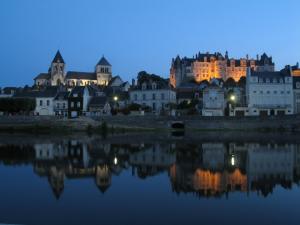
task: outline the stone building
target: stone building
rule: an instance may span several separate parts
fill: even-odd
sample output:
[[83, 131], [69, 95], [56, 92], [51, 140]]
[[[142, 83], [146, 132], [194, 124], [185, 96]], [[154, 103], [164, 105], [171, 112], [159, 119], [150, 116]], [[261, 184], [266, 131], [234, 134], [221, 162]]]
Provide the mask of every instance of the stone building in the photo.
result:
[[294, 96], [294, 112], [295, 114], [299, 114], [300, 112], [300, 76], [294, 76], [293, 79]]
[[210, 85], [203, 90], [203, 104], [202, 115], [205, 116], [224, 116], [225, 102], [224, 93], [223, 89], [216, 85]]
[[138, 79], [138, 83], [132, 87], [129, 93], [130, 101], [131, 103], [135, 103], [143, 106], [147, 106], [151, 108], [153, 112], [159, 112], [166, 108], [167, 104], [172, 103], [176, 103], [176, 92], [169, 86], [168, 81], [158, 76], [154, 75], [148, 75], [148, 74]]
[[241, 77], [246, 76], [246, 72], [248, 67], [252, 68], [255, 71], [274, 71], [275, 66], [272, 60], [272, 57], [268, 57], [265, 53], [256, 59], [249, 59], [249, 57], [237, 59], [229, 58], [227, 51], [224, 56], [220, 53], [216, 53], [212, 54], [208, 53], [199, 53], [192, 58], [186, 58], [188, 57], [180, 58], [178, 55], [174, 60], [173, 58], [170, 71], [170, 83], [172, 86], [177, 88], [179, 86], [183, 83], [193, 80], [199, 83], [204, 80], [209, 80], [215, 78], [221, 78], [226, 81], [228, 78], [232, 78], [237, 82]]
[[274, 72], [255, 72], [249, 68], [247, 73], [246, 92], [246, 99], [248, 106], [248, 115], [259, 115], [263, 116], [274, 115], [278, 115], [293, 114], [294, 108], [293, 83], [293, 79], [290, 68], [286, 66], [286, 68], [280, 71]]
[[107, 86], [112, 78], [112, 67], [111, 65], [104, 56], [101, 58], [95, 67], [95, 72], [87, 72], [71, 71], [65, 72], [66, 64], [61, 54], [58, 50], [53, 60], [47, 73], [41, 73], [36, 77], [34, 78], [34, 82], [36, 86], [57, 86], [61, 85], [74, 86], [83, 86], [95, 84], [96, 85], [100, 85]]

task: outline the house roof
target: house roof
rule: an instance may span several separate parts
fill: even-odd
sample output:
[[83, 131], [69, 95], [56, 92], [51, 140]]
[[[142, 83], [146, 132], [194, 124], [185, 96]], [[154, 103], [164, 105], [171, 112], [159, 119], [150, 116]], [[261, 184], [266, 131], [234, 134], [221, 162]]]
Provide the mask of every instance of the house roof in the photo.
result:
[[[3, 93], [7, 95], [16, 93], [16, 92], [20, 90], [20, 88], [14, 87], [4, 87], [2, 90]], [[0, 92], [1, 94], [1, 90]]]
[[96, 73], [90, 72], [84, 72], [72, 71], [68, 71], [66, 75], [66, 79], [80, 79], [93, 80], [97, 80], [97, 78]]
[[13, 95], [14, 98], [35, 98], [39, 95], [39, 91], [21, 91], [23, 92], [18, 92]]
[[46, 79], [47, 80], [51, 78], [51, 77], [50, 73], [41, 73], [35, 77], [34, 80], [41, 79]]
[[107, 97], [103, 96], [95, 96], [97, 97], [92, 97], [91, 102], [90, 100], [89, 106], [103, 106], [108, 102]]
[[47, 89], [43, 91], [38, 91], [36, 95], [36, 97], [40, 98], [44, 98], [55, 97], [57, 94], [57, 89], [53, 88], [49, 88], [51, 89]]
[[273, 72], [267, 71], [259, 72], [255, 71], [251, 71], [251, 76], [255, 76], [261, 78], [267, 78], [272, 79], [277, 78], [281, 78], [289, 76], [291, 76], [290, 70], [287, 68], [284, 69], [280, 71], [277, 71]]
[[60, 51], [58, 50], [52, 62], [53, 63], [57, 63], [57, 62], [61, 63], [65, 63], [64, 60], [61, 55]]
[[56, 95], [54, 100], [67, 100], [69, 95], [69, 92], [67, 91], [60, 91], [62, 92], [58, 92], [57, 95]]
[[116, 75], [118, 76], [115, 76], [109, 81], [108, 86], [109, 86], [115, 81], [118, 79], [123, 83], [123, 81], [120, 76]]
[[103, 55], [102, 57], [97, 64], [98, 65], [107, 66], [111, 66], [111, 65]]

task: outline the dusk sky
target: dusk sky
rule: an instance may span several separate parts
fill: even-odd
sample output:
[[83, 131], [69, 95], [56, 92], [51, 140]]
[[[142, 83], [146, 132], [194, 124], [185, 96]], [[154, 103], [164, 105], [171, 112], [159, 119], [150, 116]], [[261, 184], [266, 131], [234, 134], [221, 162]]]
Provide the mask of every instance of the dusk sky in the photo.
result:
[[276, 69], [280, 69], [287, 64], [294, 64], [300, 60], [300, 31], [299, 27], [300, 15], [300, 0], [280, 0], [276, 1], [266, 0], [253, 0], [249, 1], [233, 0], [224, 1], [180, 0], [111, 0], [107, 1], [93, 0], [1, 0], [0, 5], [0, 20], [1, 34], [0, 51], [1, 67], [0, 86], [17, 86], [32, 85], [34, 77], [41, 72], [46, 72], [57, 50], [60, 50], [67, 65], [67, 70], [88, 71], [93, 71], [96, 64], [103, 54], [113, 66], [113, 75], [119, 75], [125, 80], [131, 80], [142, 70], [168, 77], [171, 59], [177, 55], [191, 57], [197, 52], [219, 52], [224, 53], [228, 49], [230, 57], [243, 57], [247, 54], [252, 57], [265, 52], [273, 57], [276, 64]]

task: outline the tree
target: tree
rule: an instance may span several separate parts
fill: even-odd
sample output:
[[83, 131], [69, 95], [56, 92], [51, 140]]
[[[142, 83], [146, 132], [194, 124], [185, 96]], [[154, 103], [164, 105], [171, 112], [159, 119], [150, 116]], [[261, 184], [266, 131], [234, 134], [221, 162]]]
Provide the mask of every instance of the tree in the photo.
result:
[[246, 85], [246, 77], [244, 76], [242, 76], [238, 82], [238, 86], [243, 87], [247, 86]]

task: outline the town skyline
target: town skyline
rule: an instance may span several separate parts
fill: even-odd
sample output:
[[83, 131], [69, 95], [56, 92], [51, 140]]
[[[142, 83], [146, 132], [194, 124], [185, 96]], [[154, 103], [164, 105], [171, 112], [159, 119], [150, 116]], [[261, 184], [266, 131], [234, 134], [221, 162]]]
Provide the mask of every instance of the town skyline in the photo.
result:
[[[276, 71], [288, 64], [296, 64], [300, 59], [300, 46], [299, 42], [300, 34], [296, 27], [300, 18], [297, 12], [300, 2], [292, 0], [278, 3], [272, 5], [255, 0], [250, 6], [233, 0], [222, 3], [216, 4], [200, 1], [192, 1], [182, 4], [178, 1], [168, 2], [153, 1], [147, 2], [130, 1], [125, 3], [90, 1], [86, 4], [77, 2], [71, 5], [66, 2], [59, 2], [59, 7], [52, 1], [41, 2], [31, 1], [4, 1], [0, 3], [2, 36], [0, 57], [3, 65], [0, 86], [21, 86], [32, 84], [32, 78], [49, 65], [55, 52], [59, 49], [66, 60], [68, 70], [88, 71], [93, 69], [96, 62], [103, 54], [114, 66], [113, 75], [119, 75], [125, 80], [130, 80], [135, 77], [138, 72], [144, 70], [168, 78], [172, 58], [177, 55], [191, 57], [197, 52], [220, 52], [224, 54], [227, 50], [232, 57], [239, 58], [248, 55], [253, 58], [266, 52], [276, 63]], [[182, 17], [180, 11], [191, 12]], [[192, 21], [201, 21], [196, 23]]]

